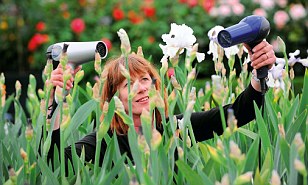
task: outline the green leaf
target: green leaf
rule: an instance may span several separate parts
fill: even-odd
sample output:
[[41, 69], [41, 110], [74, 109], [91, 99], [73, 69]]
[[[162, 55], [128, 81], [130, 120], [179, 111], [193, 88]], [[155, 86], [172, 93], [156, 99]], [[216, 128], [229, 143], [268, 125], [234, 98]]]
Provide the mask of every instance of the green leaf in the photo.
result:
[[254, 140], [256, 140], [258, 136], [259, 135], [255, 133], [250, 130], [249, 130], [241, 127], [237, 129], [238, 132]]
[[297, 111], [299, 106], [299, 99], [297, 95], [295, 99], [293, 102], [291, 107], [289, 111], [286, 115], [286, 121], [285, 125], [286, 125], [285, 129], [287, 130], [291, 128], [289, 127], [294, 127], [292, 126], [291, 125], [296, 116]]
[[308, 109], [308, 97], [307, 99], [308, 95], [308, 69], [306, 68], [304, 79], [303, 91], [302, 93], [301, 100], [300, 104], [299, 113], [303, 112], [303, 111]]
[[303, 139], [304, 137], [305, 139], [305, 135], [302, 134], [305, 134], [305, 129], [301, 129], [301, 128], [304, 123], [304, 126], [307, 119], [307, 111], [303, 111], [295, 121], [294, 124], [291, 125], [286, 134], [286, 137], [287, 141], [291, 142], [293, 139], [296, 133], [299, 132], [304, 136]]
[[202, 177], [195, 172], [191, 167], [186, 164], [181, 160], [178, 160], [176, 163], [179, 169], [187, 180], [188, 184], [196, 185], [200, 185], [204, 184], [205, 185], [209, 183], [206, 183]]
[[266, 109], [267, 112], [266, 112], [270, 119], [270, 123], [272, 124], [274, 129], [277, 134], [278, 132], [278, 120], [276, 111], [274, 109], [272, 101], [271, 102], [272, 97], [270, 95], [266, 94], [265, 97], [265, 103], [266, 101], [265, 105]]
[[245, 164], [244, 172], [253, 171], [256, 167], [256, 166], [258, 159], [257, 159], [259, 152], [259, 146], [260, 140], [258, 136], [253, 142], [250, 147], [247, 153]]
[[266, 150], [271, 149], [271, 144], [269, 135], [268, 130], [268, 128], [266, 126], [263, 118], [260, 111], [255, 102], [254, 103], [255, 112], [256, 116], [256, 120], [258, 127], [259, 134], [261, 139], [261, 143], [263, 150], [264, 151], [268, 151]]
[[282, 158], [285, 165], [288, 171], [290, 171], [289, 160], [290, 162], [289, 155], [290, 147], [286, 140], [284, 139], [286, 138], [280, 138], [280, 146]]
[[42, 175], [47, 177], [48, 184], [57, 185], [60, 183], [57, 180], [57, 178], [52, 171], [42, 159], [40, 156], [36, 156], [38, 157], [38, 164], [41, 170]]
[[268, 149], [263, 163], [261, 171], [261, 176], [263, 180], [268, 181], [268, 179], [270, 176], [270, 172], [272, 172], [273, 166], [273, 158], [272, 153], [270, 149]]
[[72, 118], [72, 119], [69, 125], [65, 130], [64, 135], [64, 141], [66, 141], [75, 130], [82, 124], [96, 107], [97, 102], [93, 99], [85, 103], [81, 106], [78, 109]]

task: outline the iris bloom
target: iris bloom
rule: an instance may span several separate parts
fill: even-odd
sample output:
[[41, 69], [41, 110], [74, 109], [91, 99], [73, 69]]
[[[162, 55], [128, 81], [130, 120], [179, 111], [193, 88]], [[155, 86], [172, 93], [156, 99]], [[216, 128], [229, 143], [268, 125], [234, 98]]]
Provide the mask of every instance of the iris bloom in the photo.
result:
[[[172, 58], [177, 57], [175, 56], [184, 52], [184, 49], [191, 51], [194, 43], [196, 42], [196, 38], [193, 34], [193, 30], [185, 24], [179, 25], [172, 23], [170, 32], [167, 34], [163, 34], [162, 37], [163, 41], [167, 44], [166, 45], [162, 45], [162, 44], [159, 45], [162, 50], [164, 55], [169, 57]], [[196, 54], [199, 62], [202, 61], [202, 54], [197, 52]]]

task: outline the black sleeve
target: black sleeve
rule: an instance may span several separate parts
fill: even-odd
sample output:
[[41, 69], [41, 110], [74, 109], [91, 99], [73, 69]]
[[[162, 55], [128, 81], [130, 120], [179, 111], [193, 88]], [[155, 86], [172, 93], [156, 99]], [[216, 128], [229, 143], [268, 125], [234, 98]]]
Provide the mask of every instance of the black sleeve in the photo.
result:
[[[237, 98], [234, 103], [223, 106], [224, 114], [227, 120], [227, 111], [230, 107], [234, 110], [234, 114], [237, 120], [237, 123], [239, 127], [244, 125], [248, 123], [255, 118], [255, 114], [253, 102], [255, 101], [259, 108], [261, 106], [263, 97], [260, 92], [256, 91], [250, 83], [249, 85]], [[219, 108], [219, 106], [208, 111], [192, 113], [191, 118], [191, 122], [193, 129], [194, 134], [197, 141], [202, 141], [208, 139], [213, 138], [214, 132], [219, 135], [223, 133], [223, 130]], [[183, 118], [181, 114], [178, 118], [179, 119]]]

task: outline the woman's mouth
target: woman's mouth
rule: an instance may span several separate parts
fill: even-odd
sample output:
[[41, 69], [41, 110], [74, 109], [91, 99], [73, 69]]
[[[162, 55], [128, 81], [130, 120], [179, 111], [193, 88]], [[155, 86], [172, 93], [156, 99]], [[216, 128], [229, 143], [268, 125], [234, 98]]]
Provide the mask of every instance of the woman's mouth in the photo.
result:
[[137, 100], [135, 101], [137, 102], [141, 102], [139, 103], [146, 102], [150, 99], [149, 98], [148, 96], [141, 98]]

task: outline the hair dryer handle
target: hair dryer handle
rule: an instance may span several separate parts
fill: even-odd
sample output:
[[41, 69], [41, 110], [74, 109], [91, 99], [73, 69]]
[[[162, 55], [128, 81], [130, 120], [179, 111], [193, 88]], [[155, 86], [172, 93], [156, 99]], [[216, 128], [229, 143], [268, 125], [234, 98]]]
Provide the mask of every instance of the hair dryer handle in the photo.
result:
[[[261, 91], [263, 94], [267, 91], [266, 79], [268, 75], [268, 66], [264, 66], [258, 69], [257, 70], [257, 77], [260, 81]], [[257, 43], [255, 42], [253, 43], [247, 43], [247, 44], [250, 48], [250, 49], [253, 54], [252, 50], [255, 46], [259, 44], [261, 42]]]

